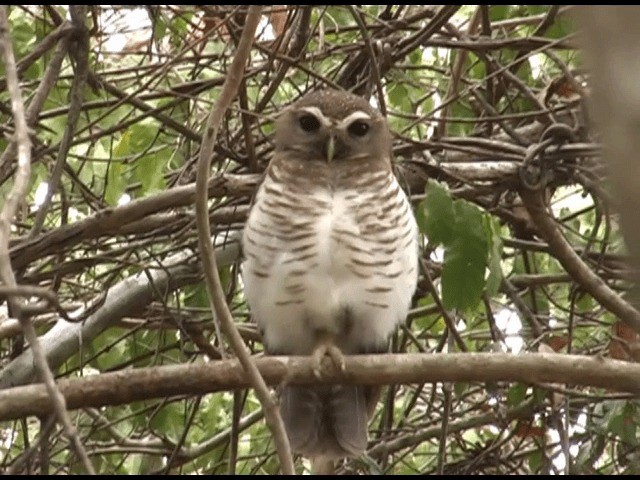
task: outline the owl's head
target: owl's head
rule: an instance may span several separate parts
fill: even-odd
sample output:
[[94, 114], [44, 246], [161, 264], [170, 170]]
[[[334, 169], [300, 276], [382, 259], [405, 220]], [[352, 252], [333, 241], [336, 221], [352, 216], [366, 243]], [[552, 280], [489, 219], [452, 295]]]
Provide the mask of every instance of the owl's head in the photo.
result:
[[291, 152], [303, 159], [336, 162], [347, 160], [369, 159], [380, 159], [390, 163], [391, 135], [385, 118], [363, 98], [344, 91], [322, 90], [307, 95], [283, 111], [276, 120], [276, 152]]

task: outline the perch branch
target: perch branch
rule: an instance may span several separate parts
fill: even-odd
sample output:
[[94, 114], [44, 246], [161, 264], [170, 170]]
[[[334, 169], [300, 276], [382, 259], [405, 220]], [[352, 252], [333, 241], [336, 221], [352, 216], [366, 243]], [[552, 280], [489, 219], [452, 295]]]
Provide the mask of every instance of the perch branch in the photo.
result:
[[[346, 371], [342, 372], [335, 369], [329, 359], [324, 359], [322, 380], [314, 375], [310, 357], [286, 357], [270, 356], [254, 359], [254, 364], [268, 384], [277, 385], [287, 377], [291, 385], [344, 383], [377, 385], [446, 382], [489, 382], [508, 381], [529, 384], [570, 384], [640, 394], [640, 364], [589, 356], [548, 353], [525, 353], [516, 355], [503, 353], [452, 353], [448, 354], [385, 354], [346, 356]], [[174, 365], [125, 370], [79, 378], [60, 379], [58, 383], [70, 409], [126, 404], [136, 401], [179, 395], [203, 395], [209, 393], [250, 387], [252, 383], [243, 366], [236, 358], [206, 363]], [[44, 416], [52, 412], [51, 401], [44, 386], [39, 383], [0, 391], [0, 420], [18, 419], [28, 415]]]

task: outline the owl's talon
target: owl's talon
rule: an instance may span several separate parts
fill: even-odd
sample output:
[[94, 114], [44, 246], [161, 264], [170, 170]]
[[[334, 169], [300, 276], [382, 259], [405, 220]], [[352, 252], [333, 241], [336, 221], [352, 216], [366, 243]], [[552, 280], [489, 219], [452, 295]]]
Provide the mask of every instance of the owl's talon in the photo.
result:
[[327, 346], [323, 344], [317, 347], [313, 352], [311, 358], [312, 369], [315, 377], [319, 380], [321, 377], [321, 364], [323, 358], [327, 352]]
[[345, 358], [342, 352], [338, 347], [332, 345], [328, 347], [327, 352], [328, 355], [332, 360], [334, 364], [341, 372], [345, 372], [346, 370]]
[[312, 364], [312, 369], [316, 378], [320, 379], [322, 376], [322, 361], [325, 356], [328, 356], [334, 364], [336, 368], [342, 372], [346, 371], [346, 366], [344, 356], [341, 350], [333, 344], [322, 343], [316, 347], [312, 354], [311, 360]]

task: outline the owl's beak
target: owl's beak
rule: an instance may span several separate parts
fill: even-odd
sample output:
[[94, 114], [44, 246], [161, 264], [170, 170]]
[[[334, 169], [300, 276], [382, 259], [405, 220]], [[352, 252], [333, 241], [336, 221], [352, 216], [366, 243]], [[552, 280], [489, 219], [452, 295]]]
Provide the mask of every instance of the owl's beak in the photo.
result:
[[326, 149], [326, 158], [327, 162], [331, 162], [333, 159], [335, 152], [335, 137], [334, 135], [330, 135], [327, 140]]

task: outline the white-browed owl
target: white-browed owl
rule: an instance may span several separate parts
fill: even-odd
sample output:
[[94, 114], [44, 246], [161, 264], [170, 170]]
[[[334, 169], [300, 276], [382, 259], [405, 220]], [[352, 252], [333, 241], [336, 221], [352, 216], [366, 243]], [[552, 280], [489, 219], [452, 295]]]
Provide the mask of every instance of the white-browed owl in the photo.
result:
[[[242, 267], [245, 294], [253, 316], [260, 328], [267, 354], [312, 355], [317, 367], [326, 353], [339, 365], [342, 361], [341, 355], [386, 352], [391, 333], [407, 316], [418, 277], [418, 232], [410, 204], [393, 173], [391, 159], [391, 135], [385, 118], [364, 99], [346, 92], [325, 89], [307, 95], [281, 112], [276, 123], [275, 150], [264, 180], [258, 191], [243, 233], [244, 261]], [[285, 386], [280, 399], [280, 408], [293, 451], [314, 458], [358, 457], [366, 448], [368, 412], [375, 390], [372, 386], [326, 385], [322, 386]]]

